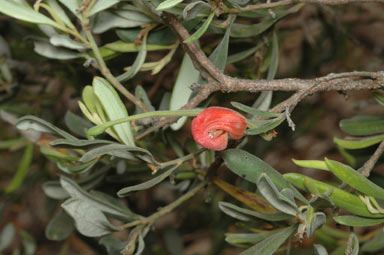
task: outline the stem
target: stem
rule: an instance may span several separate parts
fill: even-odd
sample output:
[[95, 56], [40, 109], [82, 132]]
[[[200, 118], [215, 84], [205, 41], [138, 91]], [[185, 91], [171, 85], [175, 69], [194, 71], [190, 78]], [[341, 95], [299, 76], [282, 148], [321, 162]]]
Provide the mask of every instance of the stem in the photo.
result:
[[105, 132], [105, 130], [115, 125], [135, 120], [153, 117], [158, 117], [179, 116], [195, 116], [199, 114], [202, 110], [203, 109], [193, 109], [191, 110], [187, 110], [165, 111], [158, 111], [148, 112], [131, 116], [128, 117], [115, 120], [106, 122], [100, 125], [88, 129], [87, 134], [90, 136], [95, 136]]
[[99, 66], [99, 69], [104, 76], [109, 80], [116, 89], [120, 92], [129, 100], [142, 110], [145, 112], [149, 112], [145, 105], [126, 89], [111, 73], [106, 64], [102, 56], [94, 38], [90, 30], [89, 24], [89, 20], [87, 18], [83, 18], [82, 21], [81, 20], [86, 35], [88, 39], [94, 54]]
[[198, 154], [206, 150], [205, 147], [194, 152], [182, 157], [176, 159], [161, 163], [161, 168], [164, 168], [173, 165], [181, 164], [185, 161], [192, 159]]
[[132, 227], [138, 225], [153, 224], [157, 219], [170, 212], [184, 202], [192, 197], [201, 189], [208, 183], [208, 181], [204, 181], [200, 183], [197, 186], [190, 190], [186, 193], [170, 204], [162, 208], [157, 212], [146, 218], [142, 220], [134, 221], [126, 224], [122, 226], [122, 229], [124, 229]]

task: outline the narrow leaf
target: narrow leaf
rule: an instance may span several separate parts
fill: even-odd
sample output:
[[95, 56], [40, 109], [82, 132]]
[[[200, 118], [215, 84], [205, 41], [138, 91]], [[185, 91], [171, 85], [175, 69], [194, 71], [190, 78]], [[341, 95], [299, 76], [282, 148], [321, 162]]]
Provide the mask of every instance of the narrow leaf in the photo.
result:
[[377, 134], [383, 132], [384, 132], [384, 117], [380, 116], [356, 116], [350, 119], [346, 119], [342, 120], [339, 124], [341, 129], [345, 132], [351, 135], [370, 135]]
[[64, 240], [73, 232], [74, 228], [74, 222], [72, 218], [66, 213], [62, 211], [56, 215], [56, 216], [52, 218], [45, 230], [45, 235], [48, 240], [56, 241], [60, 241]]
[[193, 42], [197, 40], [205, 33], [213, 19], [215, 14], [215, 12], [212, 12], [208, 17], [203, 24], [197, 31], [184, 41], [184, 43], [189, 43]]
[[157, 6], [156, 10], [160, 11], [172, 8], [173, 7], [182, 2], [184, 0], [166, 0], [164, 1]]
[[309, 168], [317, 169], [329, 171], [329, 170], [325, 162], [326, 161], [316, 160], [298, 160], [292, 159], [293, 162], [297, 165], [302, 167]]
[[355, 227], [360, 227], [373, 226], [378, 225], [384, 223], [384, 218], [378, 219], [367, 218], [356, 216], [348, 215], [344, 215], [342, 216], [334, 216], [333, 218], [338, 224], [350, 226]]
[[384, 135], [377, 135], [379, 136], [374, 136], [363, 138], [351, 140], [349, 139], [341, 139], [336, 137], [334, 138], [334, 142], [338, 145], [346, 149], [359, 149], [366, 148], [379, 143], [384, 140]]

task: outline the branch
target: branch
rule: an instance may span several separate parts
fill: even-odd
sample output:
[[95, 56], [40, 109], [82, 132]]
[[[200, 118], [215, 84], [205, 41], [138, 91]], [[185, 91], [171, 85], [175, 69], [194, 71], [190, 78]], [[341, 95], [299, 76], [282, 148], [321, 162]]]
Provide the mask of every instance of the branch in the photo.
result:
[[369, 176], [371, 171], [378, 160], [383, 153], [384, 151], [384, 141], [382, 141], [379, 145], [374, 153], [369, 160], [365, 162], [365, 163], [361, 168], [362, 171], [361, 172], [363, 176], [367, 177]]

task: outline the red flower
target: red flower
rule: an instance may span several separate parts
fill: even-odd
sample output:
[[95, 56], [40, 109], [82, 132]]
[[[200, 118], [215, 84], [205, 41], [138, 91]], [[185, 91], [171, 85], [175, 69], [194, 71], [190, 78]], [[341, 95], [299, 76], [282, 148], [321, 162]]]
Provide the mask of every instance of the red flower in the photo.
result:
[[218, 150], [223, 150], [227, 147], [228, 139], [228, 135], [233, 139], [241, 139], [244, 135], [245, 130], [247, 125], [246, 119], [240, 114], [230, 109], [225, 108], [221, 107], [209, 107], [203, 111], [193, 119], [192, 124], [192, 134], [195, 141], [202, 146], [209, 149]]

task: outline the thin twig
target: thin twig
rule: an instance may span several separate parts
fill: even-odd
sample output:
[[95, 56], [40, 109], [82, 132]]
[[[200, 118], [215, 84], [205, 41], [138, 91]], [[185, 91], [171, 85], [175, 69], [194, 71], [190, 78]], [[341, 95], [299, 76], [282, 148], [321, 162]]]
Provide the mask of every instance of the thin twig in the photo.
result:
[[384, 139], [379, 145], [374, 153], [369, 160], [365, 162], [365, 164], [361, 167], [362, 171], [361, 172], [363, 176], [367, 177], [369, 176], [371, 171], [374, 167], [381, 155], [383, 154], [384, 150]]

